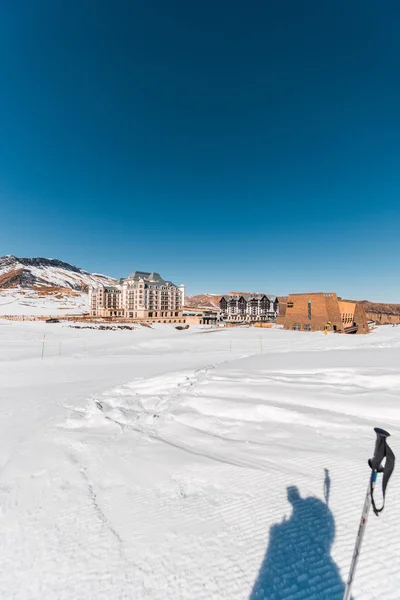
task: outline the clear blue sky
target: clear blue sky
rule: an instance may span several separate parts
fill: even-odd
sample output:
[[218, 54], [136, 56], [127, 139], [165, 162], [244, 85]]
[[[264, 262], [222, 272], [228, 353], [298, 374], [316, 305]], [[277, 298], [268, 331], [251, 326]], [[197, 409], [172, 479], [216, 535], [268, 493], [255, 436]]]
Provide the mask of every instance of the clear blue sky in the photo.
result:
[[400, 302], [400, 5], [398, 1], [319, 0], [255, 1], [189, 0], [5, 0], [0, 6], [0, 254], [56, 257], [93, 271], [121, 277], [136, 269], [156, 270], [177, 283], [185, 282], [190, 293], [254, 290], [276, 293], [332, 290], [343, 296]]

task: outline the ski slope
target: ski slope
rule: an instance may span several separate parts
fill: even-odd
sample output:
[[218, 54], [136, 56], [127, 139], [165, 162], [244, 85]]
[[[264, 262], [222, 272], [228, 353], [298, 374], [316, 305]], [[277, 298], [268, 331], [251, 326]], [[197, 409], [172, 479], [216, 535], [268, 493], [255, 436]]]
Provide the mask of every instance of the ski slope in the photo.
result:
[[[382, 327], [368, 336], [346, 336], [276, 330], [191, 328], [180, 332], [169, 326], [139, 327], [133, 331], [101, 331], [35, 322], [8, 322], [0, 320], [0, 559], [0, 597], [20, 600], [153, 599], [339, 600], [342, 596], [369, 476], [367, 461], [373, 450], [375, 425], [390, 430], [393, 452], [400, 454], [400, 328]], [[387, 494], [387, 507], [379, 519], [371, 514], [354, 585], [353, 599], [399, 598], [400, 578], [396, 562], [400, 551], [399, 478], [395, 469]]]

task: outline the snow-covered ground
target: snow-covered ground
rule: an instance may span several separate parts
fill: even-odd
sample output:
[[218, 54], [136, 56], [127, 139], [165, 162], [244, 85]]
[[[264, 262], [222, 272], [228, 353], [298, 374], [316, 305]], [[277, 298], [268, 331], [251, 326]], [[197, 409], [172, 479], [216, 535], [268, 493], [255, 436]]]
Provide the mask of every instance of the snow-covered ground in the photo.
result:
[[38, 316], [42, 315], [61, 316], [67, 314], [81, 314], [88, 310], [88, 295], [84, 293], [69, 296], [60, 294], [39, 295], [35, 290], [21, 290], [19, 287], [14, 290], [0, 290], [0, 315], [31, 315]]
[[[374, 450], [374, 425], [389, 429], [394, 452], [400, 454], [400, 328], [383, 327], [368, 336], [327, 335], [267, 329], [231, 329], [210, 331], [196, 327], [180, 332], [167, 325], [124, 331], [78, 330], [62, 324], [0, 322], [0, 597], [33, 600], [196, 599], [341, 600], [369, 475], [367, 460]], [[354, 599], [399, 599], [400, 507], [400, 480], [395, 470], [388, 489], [386, 510], [379, 519], [371, 514], [354, 587]]]

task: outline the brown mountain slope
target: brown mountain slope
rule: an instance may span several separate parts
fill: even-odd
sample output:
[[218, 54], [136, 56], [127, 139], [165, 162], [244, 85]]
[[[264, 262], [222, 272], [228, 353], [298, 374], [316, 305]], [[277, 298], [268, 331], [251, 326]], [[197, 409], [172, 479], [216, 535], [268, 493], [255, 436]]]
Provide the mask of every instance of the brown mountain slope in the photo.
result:
[[207, 294], [200, 294], [198, 295], [190, 296], [186, 296], [184, 304], [188, 308], [216, 308], [219, 306], [219, 302], [222, 296], [221, 295]]
[[367, 312], [371, 312], [381, 314], [400, 315], [400, 304], [396, 304], [376, 303], [365, 300], [361, 300], [363, 301], [359, 301], [364, 307]]
[[43, 258], [39, 257], [35, 258], [21, 258], [10, 255], [0, 257], [0, 289], [18, 288], [22, 289], [47, 291], [48, 294], [57, 291], [63, 292], [67, 289], [79, 291], [87, 291], [89, 286], [98, 284], [113, 285], [116, 280], [107, 276], [90, 273], [73, 265], [54, 259]]
[[24, 270], [23, 268], [7, 271], [3, 273], [0, 273], [0, 289], [7, 289], [15, 287], [19, 285], [21, 278], [22, 274]]

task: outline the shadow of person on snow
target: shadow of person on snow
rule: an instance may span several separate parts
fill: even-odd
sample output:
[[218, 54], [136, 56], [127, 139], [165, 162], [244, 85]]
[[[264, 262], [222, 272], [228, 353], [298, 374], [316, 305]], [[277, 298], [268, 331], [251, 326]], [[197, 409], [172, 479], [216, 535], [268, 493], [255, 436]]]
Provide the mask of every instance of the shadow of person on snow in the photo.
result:
[[[338, 600], [342, 600], [345, 588], [337, 566], [330, 555], [330, 551], [335, 535], [335, 527], [333, 515], [327, 504], [315, 497], [302, 498], [296, 486], [286, 488], [288, 499], [292, 506], [292, 513], [289, 519], [284, 518], [282, 522], [271, 527], [268, 547], [249, 600]], [[326, 470], [325, 475], [325, 499], [329, 500], [330, 479]], [[327, 492], [327, 481], [329, 481], [329, 487]]]

